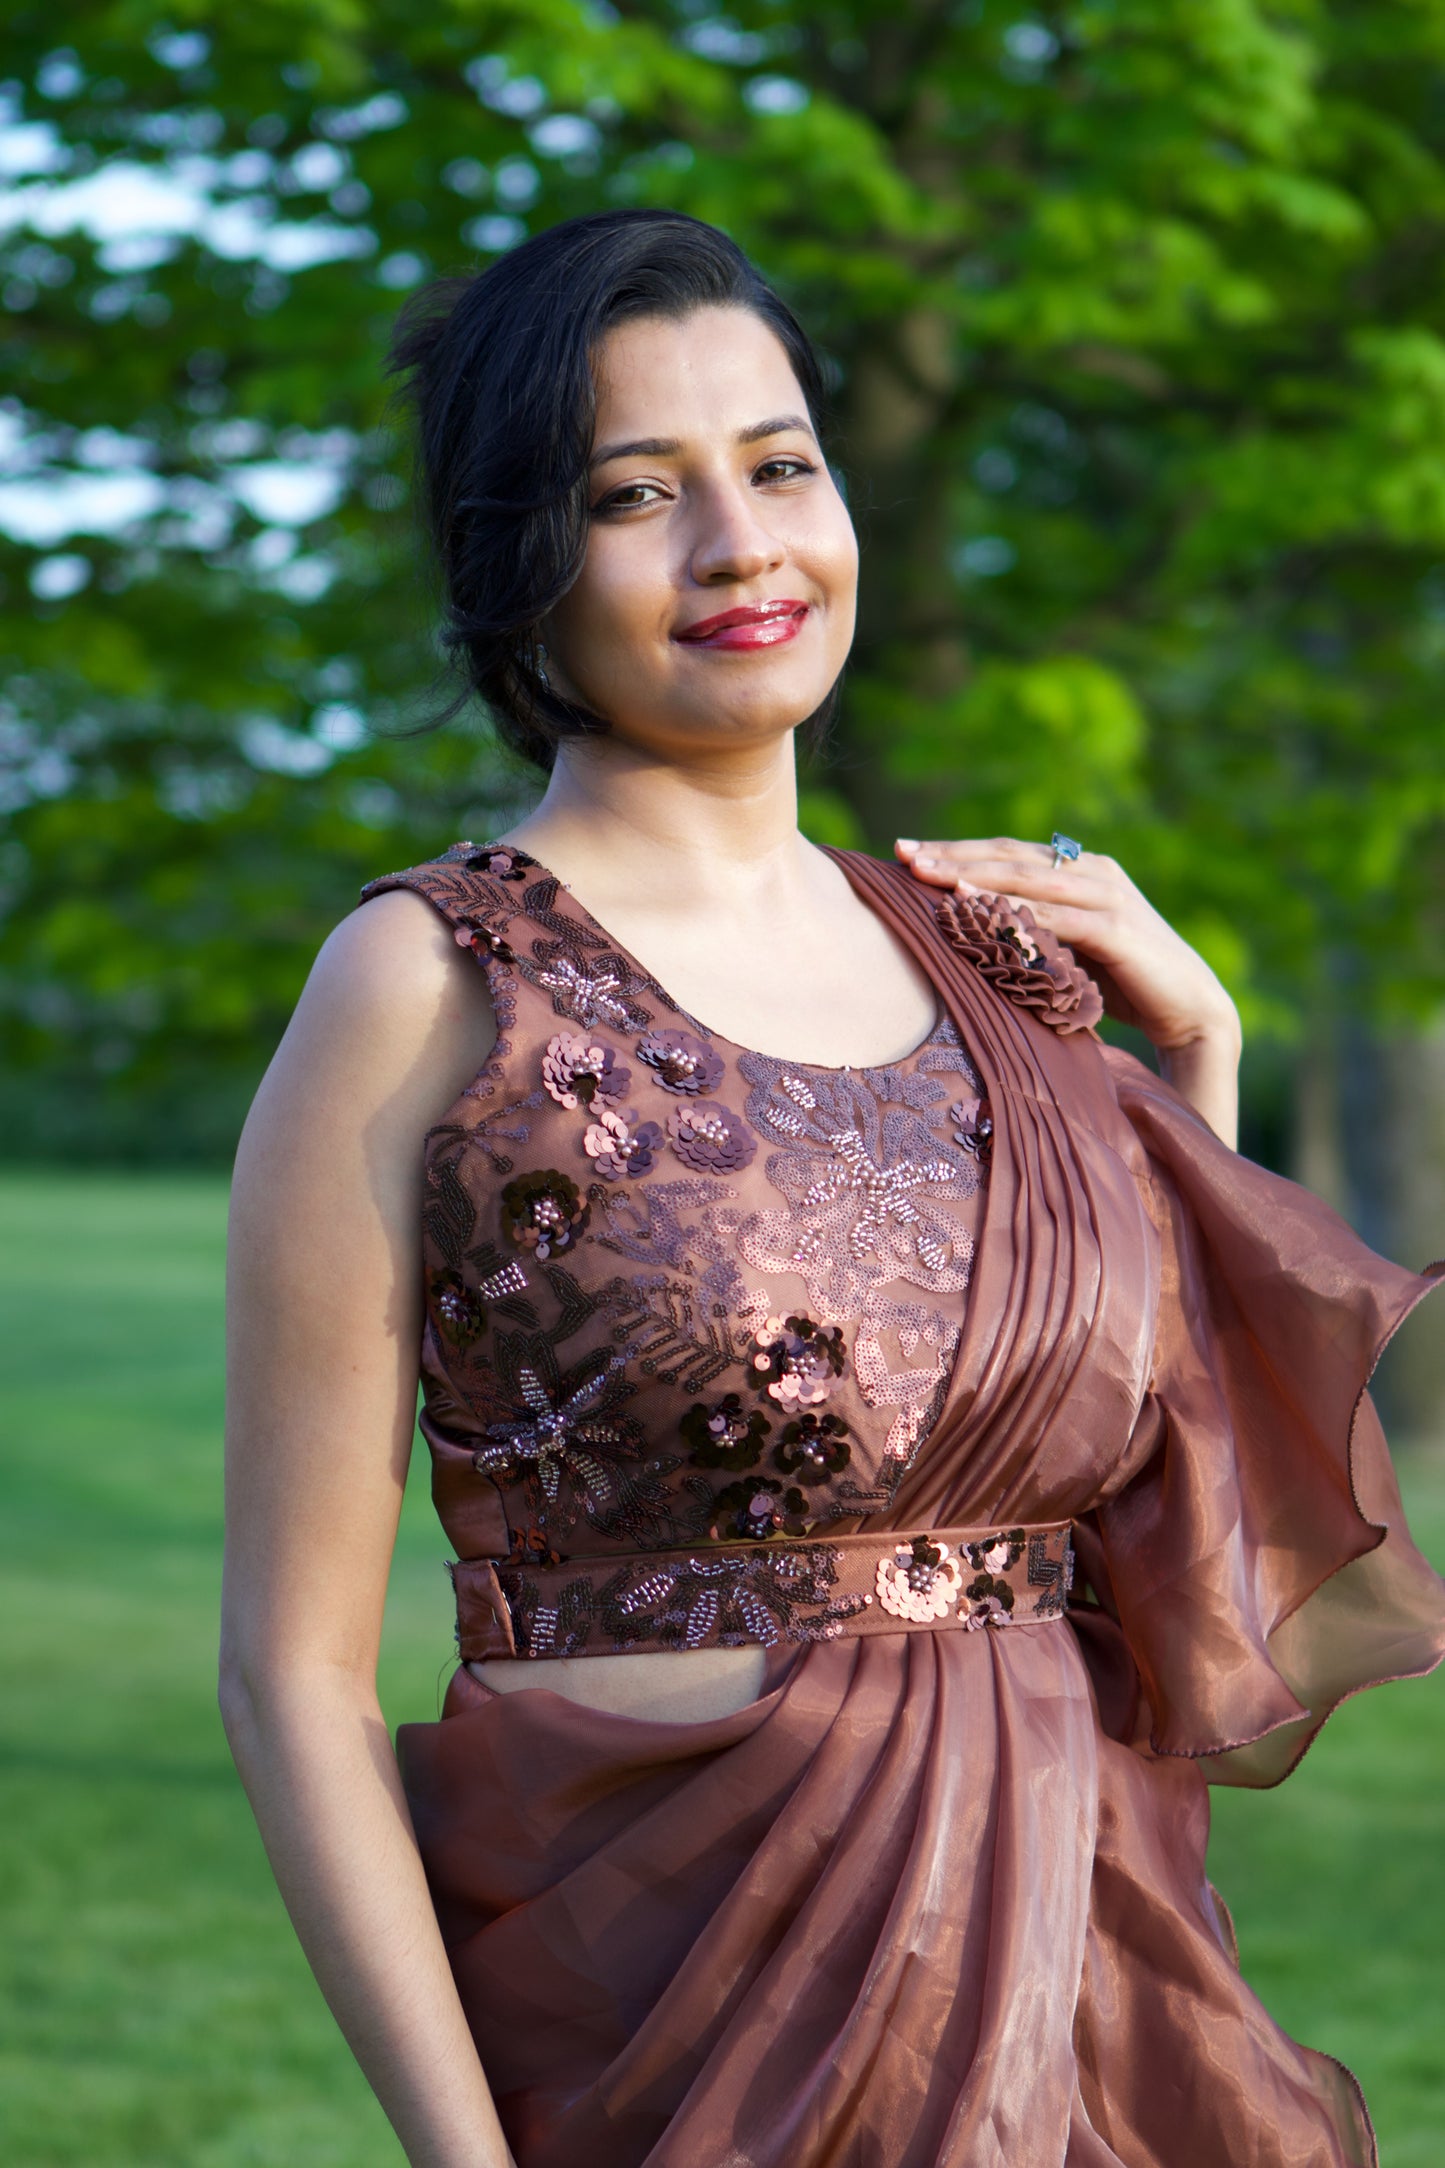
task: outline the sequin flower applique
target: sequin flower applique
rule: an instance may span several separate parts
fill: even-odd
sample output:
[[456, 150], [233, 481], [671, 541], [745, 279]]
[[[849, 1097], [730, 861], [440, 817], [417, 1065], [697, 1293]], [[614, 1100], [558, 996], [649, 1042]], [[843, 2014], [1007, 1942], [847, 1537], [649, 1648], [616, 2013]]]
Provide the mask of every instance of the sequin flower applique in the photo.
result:
[[740, 1471], [755, 1466], [770, 1435], [770, 1424], [761, 1409], [745, 1410], [737, 1392], [725, 1394], [711, 1411], [703, 1402], [695, 1403], [680, 1420], [679, 1429], [694, 1466]]
[[510, 1260], [471, 1286], [452, 1268], [430, 1276], [430, 1305], [441, 1335], [462, 1351], [479, 1339], [487, 1326], [486, 1304], [522, 1295], [528, 1287], [526, 1274], [518, 1263]]
[[801, 1314], [766, 1318], [750, 1345], [748, 1359], [753, 1386], [791, 1411], [823, 1405], [846, 1370], [847, 1360], [841, 1328], [826, 1329]]
[[485, 1328], [485, 1312], [475, 1293], [467, 1287], [456, 1271], [449, 1269], [431, 1276], [431, 1306], [441, 1332], [457, 1347], [465, 1349], [480, 1337]]
[[994, 1126], [987, 1100], [975, 1099], [955, 1101], [950, 1107], [948, 1118], [953, 1124], [953, 1141], [976, 1158], [980, 1166], [986, 1168], [991, 1164]]
[[1055, 936], [1039, 925], [1026, 906], [1013, 907], [1001, 897], [985, 894], [967, 897], [949, 893], [935, 905], [935, 917], [944, 936], [1004, 996], [1031, 1011], [1043, 1023], [1063, 1035], [1095, 1026], [1103, 1015], [1103, 1003], [1097, 985]]
[[876, 1573], [876, 1592], [880, 1606], [892, 1616], [920, 1625], [946, 1616], [957, 1606], [963, 1577], [960, 1562], [947, 1543], [920, 1535], [897, 1547], [892, 1559], [880, 1559]]
[[454, 928], [454, 938], [458, 946], [470, 950], [484, 962], [490, 958], [504, 964], [516, 963], [515, 951], [500, 932], [481, 922], [462, 922]]
[[470, 844], [460, 847], [469, 853], [464, 862], [470, 870], [479, 871], [496, 880], [517, 882], [525, 880], [536, 867], [536, 861], [519, 849], [502, 846], [483, 846], [474, 850]]
[[582, 1146], [599, 1174], [606, 1180], [614, 1181], [628, 1175], [641, 1175], [652, 1167], [655, 1155], [664, 1147], [664, 1133], [659, 1124], [649, 1121], [638, 1122], [635, 1110], [604, 1109], [598, 1121], [589, 1125], [583, 1135]]
[[716, 1540], [728, 1541], [740, 1538], [750, 1541], [764, 1541], [781, 1534], [801, 1535], [805, 1528], [806, 1501], [802, 1492], [765, 1477], [748, 1477], [719, 1491], [713, 1502], [719, 1516], [708, 1531]]
[[658, 1029], [647, 1033], [636, 1046], [637, 1057], [652, 1070], [657, 1083], [668, 1092], [698, 1096], [709, 1094], [716, 1090], [724, 1075], [724, 1062], [703, 1041], [684, 1031], [675, 1029]]
[[533, 1251], [544, 1260], [571, 1247], [585, 1227], [590, 1212], [574, 1181], [556, 1169], [540, 1169], [514, 1177], [501, 1191], [502, 1232], [515, 1246]]
[[810, 1413], [801, 1415], [785, 1426], [773, 1456], [775, 1465], [786, 1474], [795, 1476], [799, 1483], [810, 1486], [823, 1482], [846, 1467], [852, 1457], [847, 1424], [835, 1415]]
[[1026, 1541], [1023, 1529], [1013, 1529], [965, 1546], [968, 1561], [976, 1570], [976, 1577], [963, 1591], [970, 1607], [967, 1623], [970, 1628], [1009, 1624], [1015, 1604], [1014, 1590], [1003, 1576], [1017, 1564], [1025, 1550]]
[[595, 1101], [616, 1102], [626, 1095], [632, 1072], [625, 1064], [619, 1064], [612, 1048], [589, 1038], [569, 1033], [558, 1033], [548, 1041], [542, 1063], [542, 1080], [547, 1093], [563, 1108], [591, 1107]]
[[966, 1548], [968, 1560], [977, 1569], [990, 1575], [1000, 1575], [1012, 1569], [1024, 1554], [1026, 1539], [1023, 1529], [1016, 1529], [968, 1544]]
[[668, 1116], [668, 1131], [676, 1157], [697, 1173], [722, 1174], [746, 1168], [756, 1155], [757, 1139], [742, 1118], [713, 1099], [678, 1104]]

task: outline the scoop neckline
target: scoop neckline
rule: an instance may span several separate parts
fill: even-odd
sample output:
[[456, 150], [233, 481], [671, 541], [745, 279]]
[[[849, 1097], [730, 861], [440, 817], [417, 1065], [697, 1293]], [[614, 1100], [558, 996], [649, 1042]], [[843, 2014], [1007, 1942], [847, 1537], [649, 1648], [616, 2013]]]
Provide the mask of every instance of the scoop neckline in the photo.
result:
[[539, 875], [554, 882], [569, 898], [574, 909], [616, 952], [627, 960], [676, 1013], [706, 1037], [708, 1041], [764, 1061], [783, 1063], [789, 1070], [832, 1076], [859, 1075], [899, 1068], [922, 1054], [951, 1018], [934, 989], [935, 1017], [922, 1038], [911, 1048], [891, 1059], [863, 1063], [823, 1064], [770, 1053], [735, 1040], [711, 1028], [676, 999], [667, 987], [605, 926], [565, 881], [524, 846], [492, 841], [473, 847], [476, 852], [508, 852], [526, 859]]

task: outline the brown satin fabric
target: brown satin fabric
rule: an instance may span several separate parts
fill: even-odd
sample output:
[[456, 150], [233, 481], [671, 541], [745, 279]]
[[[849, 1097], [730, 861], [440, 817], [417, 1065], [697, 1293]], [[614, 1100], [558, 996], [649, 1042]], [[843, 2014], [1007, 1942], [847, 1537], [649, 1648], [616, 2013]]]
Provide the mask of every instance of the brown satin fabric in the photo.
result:
[[1083, 1033], [1064, 1040], [1008, 1005], [939, 939], [927, 895], [902, 871], [837, 853], [854, 887], [924, 963], [974, 1057], [995, 1115], [995, 1151], [962, 1343], [946, 1405], [884, 1519], [894, 1528], [1073, 1518], [1095, 1605], [1076, 1605], [1069, 1626], [969, 1634], [909, 1633], [772, 1651], [763, 1698], [728, 1718], [676, 1726], [586, 1710], [543, 1688], [495, 1696], [459, 1669], [441, 1721], [399, 1734], [408, 1795], [460, 1990], [520, 2168], [1195, 2168], [1373, 2163], [1368, 2117], [1349, 2074], [1284, 2037], [1241, 1982], [1203, 1875], [1208, 1813], [1203, 1767], [1234, 1782], [1276, 1779], [1345, 1691], [1428, 1668], [1445, 1648], [1441, 1586], [1409, 1543], [1364, 1385], [1380, 1343], [1429, 1284], [1376, 1258], [1316, 1200], [1230, 1154], [1165, 1085]]

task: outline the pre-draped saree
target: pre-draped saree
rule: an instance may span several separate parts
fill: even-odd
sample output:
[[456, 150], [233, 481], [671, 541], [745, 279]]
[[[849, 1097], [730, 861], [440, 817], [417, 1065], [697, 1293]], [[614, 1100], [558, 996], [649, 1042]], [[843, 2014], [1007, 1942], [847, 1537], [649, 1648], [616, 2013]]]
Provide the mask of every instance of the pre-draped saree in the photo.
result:
[[[835, 853], [856, 892], [920, 961], [976, 1065], [993, 1118], [992, 1163], [963, 1331], [940, 1414], [872, 1529], [1073, 1521], [1080, 1571], [1065, 1624], [775, 1645], [762, 1698], [732, 1716], [688, 1725], [598, 1714], [542, 1689], [495, 1695], [458, 1668], [440, 1721], [399, 1734], [407, 1792], [459, 1989], [520, 2168], [1299, 2168], [1375, 2161], [1368, 2115], [1348, 2071], [1285, 2037], [1243, 1983], [1205, 1876], [1209, 1781], [1268, 1785], [1287, 1773], [1336, 1702], [1365, 1684], [1426, 1672], [1445, 1651], [1445, 1590], [1410, 1541], [1366, 1384], [1384, 1342], [1431, 1283], [1374, 1256], [1323, 1203], [1229, 1151], [1165, 1083], [1085, 1030], [1063, 1034], [999, 990], [941, 936], [934, 898], [900, 869]], [[506, 1550], [493, 1503], [475, 1503], [476, 1420], [439, 1388], [427, 1408], [440, 1509], [463, 1559]], [[554, 943], [522, 953], [508, 892], [452, 855], [444, 879], [402, 875], [506, 966], [554, 984]]]

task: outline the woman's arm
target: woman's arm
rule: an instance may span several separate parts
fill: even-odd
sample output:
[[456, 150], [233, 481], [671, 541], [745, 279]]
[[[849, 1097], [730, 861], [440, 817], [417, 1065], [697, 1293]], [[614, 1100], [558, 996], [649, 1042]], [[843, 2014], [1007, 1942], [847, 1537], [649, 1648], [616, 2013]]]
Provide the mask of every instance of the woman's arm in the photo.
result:
[[228, 1295], [227, 1521], [220, 1698], [227, 1734], [288, 1911], [325, 1996], [415, 2168], [505, 2168], [509, 2155], [450, 1975], [374, 1682], [384, 1598], [414, 1427], [419, 1334], [422, 1137], [486, 1058], [495, 1034], [482, 976], [419, 898], [388, 893], [347, 920], [326, 944], [244, 1129], [233, 1184]]
[[1237, 1146], [1239, 1062], [1243, 1041], [1237, 1009], [1215, 973], [1152, 906], [1113, 859], [1090, 852], [1054, 868], [1050, 846], [1007, 838], [922, 843], [899, 839], [897, 854], [921, 880], [966, 894], [990, 892], [1027, 906], [1038, 922], [1077, 952], [1099, 984], [1108, 1015], [1142, 1030], [1159, 1053], [1161, 1072], [1232, 1150]]

